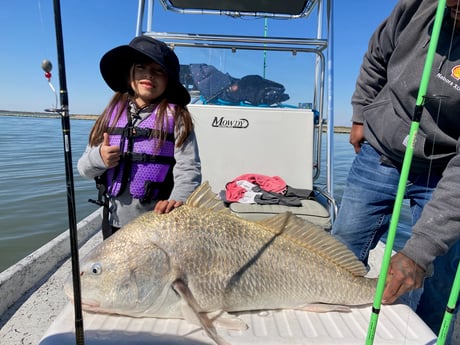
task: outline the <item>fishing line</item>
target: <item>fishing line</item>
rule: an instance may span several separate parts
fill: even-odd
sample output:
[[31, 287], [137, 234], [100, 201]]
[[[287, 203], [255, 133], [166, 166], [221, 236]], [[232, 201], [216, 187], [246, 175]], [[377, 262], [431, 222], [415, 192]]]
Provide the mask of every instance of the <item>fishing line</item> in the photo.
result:
[[446, 5], [446, 0], [439, 0], [437, 8], [431, 37], [416, 101], [409, 134], [396, 196], [385, 248], [380, 273], [378, 278], [377, 285], [366, 341], [366, 345], [372, 345], [374, 341], [382, 299], [390, 263], [395, 237], [405, 193], [406, 186], [413, 155], [415, 140], [418, 130], [425, 100], [426, 92], [430, 78], [434, 58], [438, 42], [444, 12]]

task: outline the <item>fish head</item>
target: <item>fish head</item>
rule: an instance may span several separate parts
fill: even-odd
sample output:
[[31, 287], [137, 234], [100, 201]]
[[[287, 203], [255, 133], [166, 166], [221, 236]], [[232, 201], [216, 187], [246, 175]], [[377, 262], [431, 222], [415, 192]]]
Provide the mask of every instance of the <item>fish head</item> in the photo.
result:
[[[115, 314], [134, 316], [142, 316], [148, 308], [151, 314], [155, 309], [160, 308], [168, 293], [171, 268], [170, 261], [168, 254], [156, 244], [148, 239], [136, 239], [135, 232], [123, 231], [126, 229], [122, 229], [98, 245], [81, 260], [80, 267], [81, 301], [83, 309], [91, 312]], [[73, 300], [73, 279], [70, 275], [64, 284], [64, 289], [69, 298]]]

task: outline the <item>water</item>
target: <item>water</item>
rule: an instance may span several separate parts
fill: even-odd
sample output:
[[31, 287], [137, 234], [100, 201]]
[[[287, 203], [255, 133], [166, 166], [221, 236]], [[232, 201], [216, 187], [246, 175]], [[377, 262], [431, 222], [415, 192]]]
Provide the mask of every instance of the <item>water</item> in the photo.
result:
[[[69, 228], [63, 142], [61, 122], [59, 118], [45, 118], [0, 116], [0, 127], [3, 131], [0, 140], [0, 272], [15, 263]], [[71, 139], [77, 222], [96, 210], [97, 206], [88, 202], [88, 198], [96, 198], [97, 194], [94, 181], [83, 179], [76, 170], [77, 162], [86, 145], [89, 132], [94, 123], [94, 120], [71, 120]], [[340, 201], [347, 174], [354, 155], [353, 149], [348, 142], [348, 134], [335, 134], [334, 177], [334, 197]], [[401, 222], [408, 221], [408, 214], [403, 212]], [[323, 169], [320, 182], [325, 180]]]
[[[10, 266], [69, 228], [63, 141], [61, 122], [60, 118], [43, 118], [0, 116], [0, 127], [2, 131], [0, 140], [0, 272]], [[89, 132], [94, 122], [87, 120], [71, 120], [71, 139], [77, 222], [97, 209], [96, 205], [87, 202], [88, 198], [96, 198], [95, 182], [81, 178], [76, 169], [76, 162], [85, 148]]]

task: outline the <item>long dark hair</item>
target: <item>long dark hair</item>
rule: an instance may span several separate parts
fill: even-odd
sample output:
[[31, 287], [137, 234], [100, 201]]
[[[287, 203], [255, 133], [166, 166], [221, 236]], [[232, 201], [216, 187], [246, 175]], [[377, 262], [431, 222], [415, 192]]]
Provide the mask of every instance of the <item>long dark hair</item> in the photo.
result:
[[[163, 98], [158, 104], [158, 108], [157, 115], [155, 120], [156, 126], [165, 136], [167, 132], [165, 127], [167, 123], [166, 119], [168, 107], [172, 112], [175, 124], [175, 132], [177, 136], [175, 140], [176, 144], [176, 147], [181, 147], [189, 135], [194, 130], [193, 121], [190, 113], [185, 105], [175, 105], [168, 102], [167, 98]], [[112, 127], [116, 124], [118, 120], [122, 115], [124, 110], [128, 107], [131, 96], [128, 92], [123, 93], [119, 92], [116, 92], [102, 113], [96, 121], [89, 135], [89, 146], [96, 146], [102, 143], [103, 139], [103, 134], [110, 131], [109, 125], [112, 111], [119, 104], [118, 111], [113, 122]], [[165, 95], [169, 92], [165, 91]], [[161, 138], [159, 139], [163, 140], [166, 138]]]

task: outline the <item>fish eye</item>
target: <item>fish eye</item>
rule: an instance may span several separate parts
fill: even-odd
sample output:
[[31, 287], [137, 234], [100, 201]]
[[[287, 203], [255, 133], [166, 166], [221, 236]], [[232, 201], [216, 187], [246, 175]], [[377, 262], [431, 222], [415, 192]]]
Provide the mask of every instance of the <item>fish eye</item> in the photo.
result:
[[94, 274], [98, 275], [102, 273], [102, 267], [100, 263], [93, 263], [91, 267], [91, 272]]

